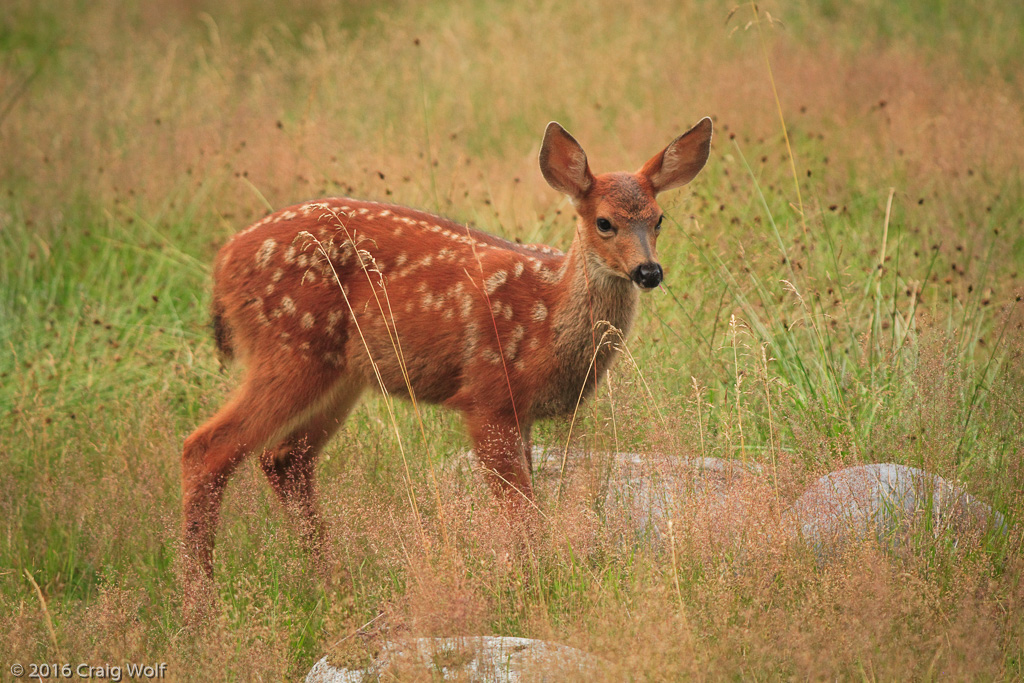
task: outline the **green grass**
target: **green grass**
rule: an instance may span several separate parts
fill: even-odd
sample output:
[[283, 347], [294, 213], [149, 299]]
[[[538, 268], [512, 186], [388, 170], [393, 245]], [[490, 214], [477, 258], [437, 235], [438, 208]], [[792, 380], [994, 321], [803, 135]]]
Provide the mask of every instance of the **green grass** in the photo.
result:
[[[784, 23], [762, 27], [793, 154], [794, 178], [751, 8], [712, 3], [661, 10], [612, 4], [477, 3], [470, 7], [312, 3], [296, 10], [240, 1], [214, 5], [14, 2], [0, 11], [0, 614], [0, 665], [48, 661], [168, 661], [173, 677], [200, 680], [296, 679], [337, 642], [377, 617], [396, 634], [494, 634], [549, 638], [605, 654], [610, 677], [1021, 678], [1024, 635], [1020, 593], [1024, 377], [1021, 297], [1024, 267], [1020, 29], [1024, 10], [1011, 3], [972, 8], [946, 2], [812, 3], [765, 9]], [[198, 633], [182, 624], [178, 551], [181, 441], [222, 403], [238, 377], [216, 360], [208, 321], [211, 258], [228, 236], [271, 208], [326, 194], [351, 194], [435, 210], [506, 236], [568, 247], [572, 209], [541, 180], [535, 159], [544, 124], [558, 119], [583, 143], [596, 170], [631, 169], [706, 113], [716, 118], [711, 162], [689, 189], [662, 197], [669, 219], [658, 246], [668, 286], [646, 296], [626, 358], [573, 427], [573, 442], [591, 455], [573, 460], [565, 482], [537, 474], [545, 530], [528, 549], [509, 543], [483, 484], [455, 455], [467, 447], [457, 415], [427, 407], [424, 439], [411, 409], [396, 414], [423, 520], [413, 517], [398, 443], [380, 399], [367, 398], [326, 452], [318, 470], [332, 542], [328, 577], [313, 572], [257, 469], [246, 464], [230, 485], [216, 552], [220, 612]], [[955, 547], [924, 534], [908, 553], [859, 548], [826, 568], [760, 533], [815, 477], [851, 463], [899, 462], [957, 479], [1008, 517], [1009, 534]], [[610, 449], [754, 460], [770, 474], [732, 502], [750, 507], [742, 521], [689, 508], [679, 513], [675, 553], [624, 539], [628, 521], [602, 503]], [[537, 441], [564, 445], [568, 423], [538, 424]]]

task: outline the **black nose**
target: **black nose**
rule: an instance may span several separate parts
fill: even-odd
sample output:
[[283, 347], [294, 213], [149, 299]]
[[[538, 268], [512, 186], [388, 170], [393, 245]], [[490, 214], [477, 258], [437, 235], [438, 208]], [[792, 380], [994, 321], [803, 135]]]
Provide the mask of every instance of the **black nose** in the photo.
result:
[[639, 265], [632, 273], [632, 280], [640, 286], [646, 289], [650, 289], [659, 286], [663, 279], [663, 272], [661, 266], [656, 263], [651, 262]]

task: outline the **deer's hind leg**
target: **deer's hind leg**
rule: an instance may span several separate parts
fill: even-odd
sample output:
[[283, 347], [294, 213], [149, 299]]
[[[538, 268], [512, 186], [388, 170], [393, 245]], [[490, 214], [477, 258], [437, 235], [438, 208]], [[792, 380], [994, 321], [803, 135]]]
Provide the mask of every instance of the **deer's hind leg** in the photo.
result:
[[186, 439], [182, 455], [183, 523], [184, 560], [187, 584], [203, 576], [212, 578], [214, 540], [224, 488], [231, 474], [248, 454], [261, 451], [269, 444], [276, 444], [295, 429], [296, 424], [308, 421], [308, 416], [322, 411], [341, 375], [339, 370], [329, 371], [318, 363], [296, 364], [292, 358], [286, 362], [267, 362], [250, 369], [237, 394], [210, 419]]
[[344, 423], [363, 390], [362, 384], [341, 379], [332, 390], [332, 394], [322, 407], [312, 413], [277, 445], [264, 451], [260, 456], [260, 465], [276, 495], [289, 515], [296, 517], [304, 545], [314, 556], [317, 562], [321, 561], [325, 536], [319, 508], [316, 498], [315, 475], [316, 460], [325, 445]]

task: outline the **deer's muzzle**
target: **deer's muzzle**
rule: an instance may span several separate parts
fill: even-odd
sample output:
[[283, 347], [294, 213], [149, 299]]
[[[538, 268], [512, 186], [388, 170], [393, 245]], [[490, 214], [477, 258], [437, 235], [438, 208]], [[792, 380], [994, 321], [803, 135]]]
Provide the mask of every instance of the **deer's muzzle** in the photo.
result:
[[663, 272], [659, 263], [649, 262], [638, 266], [631, 272], [631, 280], [644, 289], [651, 289], [660, 285], [663, 279]]

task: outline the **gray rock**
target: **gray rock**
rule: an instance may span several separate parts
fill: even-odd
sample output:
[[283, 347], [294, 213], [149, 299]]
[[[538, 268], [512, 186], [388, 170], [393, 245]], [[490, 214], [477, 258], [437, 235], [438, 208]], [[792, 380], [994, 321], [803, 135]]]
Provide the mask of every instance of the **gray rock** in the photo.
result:
[[784, 528], [795, 537], [808, 543], [820, 554], [828, 554], [848, 542], [875, 536], [888, 545], [901, 545], [910, 532], [925, 530], [935, 534], [952, 533], [955, 544], [964, 533], [982, 533], [992, 528], [1005, 532], [1005, 521], [1001, 514], [940, 477], [916, 468], [888, 463], [856, 466], [831, 473], [817, 480], [783, 515]]
[[[718, 507], [731, 505], [726, 499], [737, 485], [763, 473], [757, 462], [744, 462], [711, 457], [683, 458], [657, 454], [647, 455], [627, 452], [588, 455], [571, 449], [567, 456], [563, 447], [534, 445], [532, 454], [534, 479], [538, 486], [557, 487], [563, 462], [568, 469], [579, 463], [580, 459], [590, 457], [608, 463], [600, 484], [605, 510], [625, 519], [636, 535], [658, 540], [666, 534], [666, 525], [679, 507], [692, 498], [700, 498], [707, 504]], [[474, 451], [468, 451], [455, 458], [456, 467], [476, 467]]]
[[689, 498], [699, 498], [707, 505], [718, 506], [727, 503], [726, 498], [735, 486], [762, 472], [758, 464], [714, 458], [674, 458], [662, 456], [643, 456], [631, 453], [621, 453], [615, 455], [615, 467], [610, 478], [605, 503], [606, 508], [621, 510], [630, 516], [637, 531], [650, 531], [657, 539], [665, 535], [666, 524]]
[[344, 668], [329, 663], [330, 655], [317, 662], [306, 677], [306, 683], [360, 683], [364, 681], [425, 679], [434, 681], [438, 676], [445, 680], [500, 682], [578, 680], [591, 677], [599, 670], [600, 659], [577, 649], [550, 642], [514, 637], [474, 636], [453, 638], [416, 638], [384, 643], [373, 661], [362, 668]]

